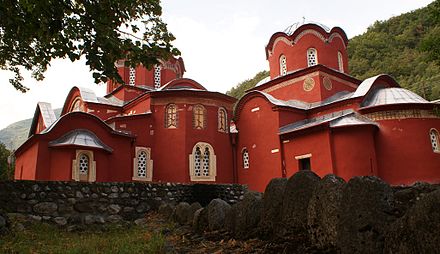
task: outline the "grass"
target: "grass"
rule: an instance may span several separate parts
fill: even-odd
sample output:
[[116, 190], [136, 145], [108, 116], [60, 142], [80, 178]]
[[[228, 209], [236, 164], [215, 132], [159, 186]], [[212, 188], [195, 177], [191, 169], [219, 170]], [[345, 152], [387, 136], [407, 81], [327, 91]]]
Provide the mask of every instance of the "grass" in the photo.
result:
[[162, 234], [149, 231], [148, 228], [139, 226], [123, 227], [118, 227], [114, 226], [106, 228], [106, 230], [93, 229], [88, 229], [78, 232], [69, 232], [54, 225], [50, 225], [45, 223], [38, 223], [29, 226], [24, 231], [14, 231], [9, 234], [0, 237], [0, 253], [64, 253], [68, 254], [93, 253], [164, 253], [165, 238]]

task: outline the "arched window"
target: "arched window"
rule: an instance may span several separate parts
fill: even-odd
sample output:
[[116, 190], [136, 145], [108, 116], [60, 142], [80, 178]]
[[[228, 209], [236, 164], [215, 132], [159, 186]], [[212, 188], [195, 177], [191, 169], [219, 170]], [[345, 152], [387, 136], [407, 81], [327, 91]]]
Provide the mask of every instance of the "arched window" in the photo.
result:
[[93, 158], [93, 153], [92, 151], [84, 150], [77, 150], [76, 153], [76, 158], [72, 163], [72, 179], [76, 181], [79, 181], [92, 182], [96, 181], [96, 163]]
[[287, 64], [286, 57], [283, 55], [281, 55], [279, 60], [280, 72], [280, 76], [283, 76], [287, 74]]
[[76, 98], [75, 98], [70, 109], [70, 112], [81, 111], [83, 111], [82, 104], [82, 102], [80, 98], [78, 97]]
[[191, 181], [215, 181], [216, 175], [216, 156], [212, 147], [209, 143], [199, 142], [194, 146], [192, 154], [189, 155], [190, 177]]
[[340, 72], [344, 72], [344, 69], [343, 58], [342, 54], [339, 50], [338, 53], [338, 62], [339, 70]]
[[155, 88], [160, 88], [161, 86], [161, 72], [162, 68], [161, 65], [156, 65], [154, 68], [154, 82]]
[[307, 51], [307, 55], [308, 67], [310, 67], [318, 64], [317, 52], [316, 49], [312, 48], [309, 48]]
[[249, 154], [247, 149], [245, 147], [242, 152], [242, 157], [243, 167], [244, 169], [248, 169], [250, 165], [249, 162]]
[[150, 181], [152, 180], [153, 166], [153, 162], [151, 159], [151, 148], [143, 147], [136, 147], [135, 154], [135, 156], [133, 166], [133, 175], [132, 180], [139, 181]]
[[225, 109], [223, 108], [219, 108], [218, 111], [218, 131], [227, 133], [227, 121], [228, 123], [227, 117], [227, 113]]
[[196, 129], [202, 129], [206, 128], [206, 112], [205, 108], [201, 105], [195, 105], [193, 108], [193, 128]]
[[133, 86], [135, 85], [136, 75], [136, 71], [134, 67], [130, 67], [129, 70], [129, 85]]
[[433, 151], [433, 152], [440, 153], [440, 145], [439, 132], [435, 129], [431, 129], [430, 132], [430, 139]]
[[168, 104], [165, 111], [165, 128], [177, 128], [178, 124], [178, 120], [177, 107], [175, 104]]

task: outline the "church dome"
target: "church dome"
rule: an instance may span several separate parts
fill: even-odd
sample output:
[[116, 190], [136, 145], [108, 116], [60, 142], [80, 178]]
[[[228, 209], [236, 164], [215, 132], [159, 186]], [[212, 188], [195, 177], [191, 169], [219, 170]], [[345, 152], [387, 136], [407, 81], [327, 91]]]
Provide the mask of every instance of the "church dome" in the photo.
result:
[[424, 103], [430, 103], [420, 96], [406, 89], [394, 87], [390, 88], [386, 88], [382, 87], [374, 90], [366, 97], [362, 104], [362, 107], [370, 107], [383, 105], [398, 104], [403, 104]]

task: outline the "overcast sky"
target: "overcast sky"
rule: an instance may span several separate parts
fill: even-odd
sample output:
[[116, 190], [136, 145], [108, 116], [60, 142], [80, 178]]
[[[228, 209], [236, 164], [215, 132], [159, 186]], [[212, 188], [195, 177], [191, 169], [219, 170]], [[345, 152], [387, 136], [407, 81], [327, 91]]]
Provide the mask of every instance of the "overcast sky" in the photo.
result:
[[[329, 27], [338, 26], [345, 30], [349, 38], [364, 33], [368, 27], [377, 20], [383, 20], [427, 5], [433, 0], [382, 0], [356, 1], [340, 0], [326, 1], [322, 0], [312, 1], [278, 0], [267, 1], [259, 0], [162, 0], [163, 18], [176, 38], [175, 44], [182, 53], [186, 69], [185, 77], [194, 79], [210, 90], [224, 92], [243, 80], [253, 77], [257, 72], [268, 69], [264, 48], [272, 34], [283, 30], [293, 23], [300, 22], [305, 18], [306, 22], [314, 21], [322, 23]], [[24, 94], [17, 91], [7, 81], [13, 76], [5, 71], [0, 71], [0, 130], [13, 122], [33, 117], [37, 101], [51, 102], [53, 108], [62, 107], [66, 96], [72, 86], [88, 87], [96, 91], [98, 96], [103, 96], [105, 92], [105, 85], [96, 85], [84, 61], [72, 63], [67, 60], [53, 60], [43, 82], [36, 82], [26, 75], [24, 84], [32, 90]]]

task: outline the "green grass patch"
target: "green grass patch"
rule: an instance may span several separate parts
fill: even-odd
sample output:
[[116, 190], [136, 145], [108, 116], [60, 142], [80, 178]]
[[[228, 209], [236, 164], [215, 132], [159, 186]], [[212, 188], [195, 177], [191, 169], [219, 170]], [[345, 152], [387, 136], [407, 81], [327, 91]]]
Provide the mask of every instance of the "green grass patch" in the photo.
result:
[[7, 235], [0, 236], [0, 253], [67, 253], [65, 254], [95, 253], [164, 253], [165, 238], [162, 234], [153, 232], [147, 228], [138, 226], [124, 227], [111, 226], [104, 229], [93, 228], [75, 232], [69, 232], [56, 226], [43, 223], [38, 223], [30, 226], [23, 231], [14, 231]]

